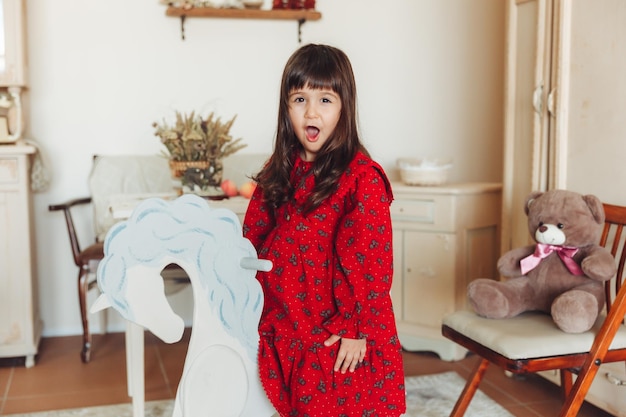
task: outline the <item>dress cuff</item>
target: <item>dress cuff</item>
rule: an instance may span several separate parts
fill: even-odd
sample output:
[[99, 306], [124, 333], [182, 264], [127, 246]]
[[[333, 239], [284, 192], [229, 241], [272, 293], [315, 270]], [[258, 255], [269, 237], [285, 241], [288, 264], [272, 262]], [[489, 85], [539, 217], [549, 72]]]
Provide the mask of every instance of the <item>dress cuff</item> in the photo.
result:
[[340, 314], [342, 313], [337, 313], [323, 324], [326, 330], [333, 334], [343, 337], [353, 339], [359, 338], [359, 333], [357, 324], [357, 320], [353, 317], [345, 317]]

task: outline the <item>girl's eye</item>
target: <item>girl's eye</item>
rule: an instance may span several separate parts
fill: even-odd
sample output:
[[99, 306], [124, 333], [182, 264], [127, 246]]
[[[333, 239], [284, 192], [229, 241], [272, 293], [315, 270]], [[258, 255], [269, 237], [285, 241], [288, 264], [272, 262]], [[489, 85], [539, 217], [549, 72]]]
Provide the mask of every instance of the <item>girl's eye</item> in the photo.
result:
[[299, 103], [304, 102], [304, 98], [300, 97], [295, 97], [294, 100], [294, 102]]
[[322, 101], [324, 103], [329, 103], [333, 102], [331, 100], [327, 98], [323, 98]]

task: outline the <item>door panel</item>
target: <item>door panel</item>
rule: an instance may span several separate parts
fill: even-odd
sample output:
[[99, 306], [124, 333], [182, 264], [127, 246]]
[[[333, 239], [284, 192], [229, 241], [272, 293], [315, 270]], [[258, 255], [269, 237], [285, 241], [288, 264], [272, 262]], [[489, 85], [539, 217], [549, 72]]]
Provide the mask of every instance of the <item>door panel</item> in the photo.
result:
[[508, 29], [505, 125], [503, 210], [502, 233], [502, 252], [531, 243], [523, 207], [525, 199], [531, 191], [545, 189], [547, 185], [548, 135], [549, 130], [546, 98], [551, 89], [550, 76], [551, 29], [548, 24], [552, 9], [552, 1], [536, 0], [520, 1], [510, 0], [508, 4]]

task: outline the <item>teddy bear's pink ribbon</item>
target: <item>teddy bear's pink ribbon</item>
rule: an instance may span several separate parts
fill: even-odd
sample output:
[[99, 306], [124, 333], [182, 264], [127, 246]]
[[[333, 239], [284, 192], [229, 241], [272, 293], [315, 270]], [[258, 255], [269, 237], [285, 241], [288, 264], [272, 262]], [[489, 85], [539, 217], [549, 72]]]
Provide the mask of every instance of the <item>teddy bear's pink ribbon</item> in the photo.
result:
[[542, 260], [552, 253], [556, 251], [558, 256], [573, 275], [583, 275], [583, 271], [573, 258], [573, 257], [577, 252], [579, 248], [538, 243], [533, 254], [528, 256], [520, 261], [521, 271], [524, 276], [529, 271], [535, 268]]

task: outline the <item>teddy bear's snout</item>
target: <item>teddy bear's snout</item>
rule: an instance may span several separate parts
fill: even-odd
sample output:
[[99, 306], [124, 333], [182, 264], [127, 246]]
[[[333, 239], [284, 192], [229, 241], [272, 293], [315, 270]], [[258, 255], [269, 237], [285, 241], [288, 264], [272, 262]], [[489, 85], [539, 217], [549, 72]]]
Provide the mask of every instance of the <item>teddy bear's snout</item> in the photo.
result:
[[551, 224], [544, 224], [537, 229], [535, 233], [535, 240], [539, 243], [555, 245], [562, 245], [566, 242], [566, 237], [564, 232], [556, 226]]

